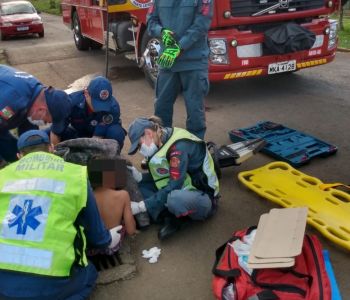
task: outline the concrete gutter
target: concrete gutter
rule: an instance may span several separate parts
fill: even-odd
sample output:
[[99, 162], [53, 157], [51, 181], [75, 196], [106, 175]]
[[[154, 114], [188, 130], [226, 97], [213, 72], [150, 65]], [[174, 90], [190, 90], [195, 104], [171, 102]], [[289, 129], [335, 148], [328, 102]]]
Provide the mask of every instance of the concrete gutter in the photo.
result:
[[346, 52], [350, 53], [350, 49], [346, 48], [342, 48], [338, 47], [337, 50], [337, 51], [342, 52]]

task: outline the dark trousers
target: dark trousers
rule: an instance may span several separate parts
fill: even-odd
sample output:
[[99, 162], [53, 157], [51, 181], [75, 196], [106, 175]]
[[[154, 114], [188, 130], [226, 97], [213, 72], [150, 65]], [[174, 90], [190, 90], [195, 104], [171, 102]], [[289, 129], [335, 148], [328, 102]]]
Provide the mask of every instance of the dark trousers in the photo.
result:
[[182, 92], [184, 98], [187, 114], [186, 129], [190, 132], [202, 139], [204, 139], [206, 128], [205, 116], [204, 99], [209, 90], [208, 74], [207, 70], [198, 70], [175, 72], [167, 70], [161, 69], [158, 75], [156, 87], [155, 112], [155, 115], [161, 118], [165, 127], [172, 127], [173, 115], [173, 107], [176, 99], [179, 93]]

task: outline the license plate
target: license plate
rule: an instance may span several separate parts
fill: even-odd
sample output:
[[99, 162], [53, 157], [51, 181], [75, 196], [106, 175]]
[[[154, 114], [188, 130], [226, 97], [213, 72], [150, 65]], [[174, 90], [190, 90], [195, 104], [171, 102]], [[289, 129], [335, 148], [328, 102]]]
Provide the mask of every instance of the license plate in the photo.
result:
[[296, 60], [293, 60], [289, 61], [281, 62], [269, 64], [268, 69], [268, 74], [274, 74], [279, 73], [288, 72], [296, 70]]
[[19, 26], [21, 27], [17, 27], [17, 31], [24, 31], [29, 30], [29, 26]]

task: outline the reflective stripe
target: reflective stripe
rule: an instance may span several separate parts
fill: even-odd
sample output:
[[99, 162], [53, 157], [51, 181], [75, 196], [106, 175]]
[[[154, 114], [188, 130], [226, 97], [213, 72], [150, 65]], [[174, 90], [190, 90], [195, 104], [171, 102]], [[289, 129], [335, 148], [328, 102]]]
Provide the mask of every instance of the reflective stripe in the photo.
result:
[[206, 151], [206, 155], [203, 164], [203, 171], [206, 175], [208, 179], [208, 184], [214, 191], [214, 196], [216, 196], [219, 194], [219, 190], [218, 185], [219, 187], [218, 179], [216, 175], [216, 173], [211, 171], [212, 169], [210, 162], [208, 151]]
[[0, 244], [0, 263], [10, 264], [38, 268], [44, 269], [48, 269], [51, 267], [52, 259], [52, 253], [51, 251], [36, 249], [25, 247], [21, 247], [9, 245]]
[[2, 190], [2, 192], [17, 192], [34, 190], [51, 192], [53, 193], [60, 194], [64, 194], [65, 189], [66, 185], [64, 181], [60, 181], [46, 178], [35, 178], [31, 179], [25, 179], [13, 181], [10, 181], [6, 182]]

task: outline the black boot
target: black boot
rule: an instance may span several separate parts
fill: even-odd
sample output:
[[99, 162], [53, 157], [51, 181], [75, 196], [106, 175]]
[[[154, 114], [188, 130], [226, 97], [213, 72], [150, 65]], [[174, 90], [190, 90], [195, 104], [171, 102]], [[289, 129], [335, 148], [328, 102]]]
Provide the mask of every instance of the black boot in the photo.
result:
[[176, 218], [175, 216], [171, 215], [172, 216], [167, 216], [164, 221], [164, 225], [159, 229], [158, 236], [159, 240], [164, 240], [168, 238], [178, 231], [186, 227], [190, 223], [190, 219], [187, 217]]

